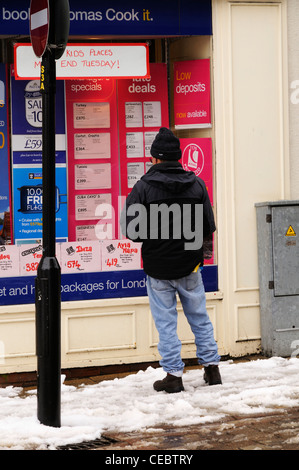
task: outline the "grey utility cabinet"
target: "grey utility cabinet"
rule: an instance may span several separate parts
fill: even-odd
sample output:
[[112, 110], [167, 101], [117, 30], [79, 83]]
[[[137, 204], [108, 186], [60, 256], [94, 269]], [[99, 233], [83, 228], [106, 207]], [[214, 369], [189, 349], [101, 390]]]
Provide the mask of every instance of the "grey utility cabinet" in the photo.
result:
[[263, 353], [267, 356], [279, 356], [284, 357], [299, 356], [299, 201], [277, 201], [277, 202], [256, 203], [259, 277], [261, 328], [261, 340]]

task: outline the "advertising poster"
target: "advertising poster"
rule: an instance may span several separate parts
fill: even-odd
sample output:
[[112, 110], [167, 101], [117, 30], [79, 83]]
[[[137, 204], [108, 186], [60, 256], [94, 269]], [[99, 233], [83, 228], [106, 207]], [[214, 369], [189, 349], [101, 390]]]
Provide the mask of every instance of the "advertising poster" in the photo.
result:
[[192, 171], [205, 182], [209, 195], [212, 206], [213, 206], [213, 180], [212, 145], [212, 138], [183, 138], [180, 139], [182, 154], [181, 162], [183, 167], [186, 171]]
[[198, 60], [182, 61], [174, 63], [174, 121], [176, 129], [201, 128], [206, 128], [211, 127], [210, 81], [210, 59], [202, 59]]
[[69, 241], [80, 241], [95, 240], [103, 238], [114, 238], [117, 224], [117, 208], [119, 189], [117, 107], [116, 102], [116, 81], [112, 79], [87, 79], [83, 80], [69, 80], [65, 82], [66, 92], [67, 141], [68, 149], [68, 194]]
[[8, 277], [19, 276], [19, 250], [17, 246], [13, 245], [0, 245], [0, 277]]
[[[213, 207], [213, 176], [212, 153], [212, 138], [184, 138], [180, 139], [182, 152], [182, 157], [181, 161], [183, 168], [187, 171], [192, 171], [205, 182], [211, 203]], [[205, 249], [205, 264], [214, 264], [214, 256], [213, 239], [209, 242], [206, 242], [204, 247]]]
[[8, 122], [7, 86], [7, 70], [5, 64], [0, 64], [0, 163], [2, 178], [1, 176], [0, 199], [0, 245], [8, 244], [11, 243], [12, 234], [11, 231], [11, 216], [10, 209], [11, 205], [10, 196], [10, 176], [9, 153]]
[[128, 270], [134, 270], [141, 269], [141, 244], [137, 243], [127, 240], [113, 240], [111, 241], [103, 241], [102, 250], [102, 271]]
[[102, 242], [98, 241], [90, 241], [88, 242], [68, 242], [60, 244], [60, 262], [61, 270], [62, 274], [72, 273], [95, 272], [101, 272], [101, 254]]
[[[31, 167], [22, 166], [13, 166], [13, 189], [14, 211], [14, 232], [16, 244], [31, 243], [41, 242], [42, 236], [42, 172], [40, 166]], [[66, 175], [66, 170], [65, 166], [56, 166], [56, 190], [55, 194], [56, 214], [56, 241], [67, 240], [67, 198]]]
[[150, 64], [150, 78], [146, 79], [139, 79], [119, 80], [118, 85], [119, 97], [118, 97], [120, 153], [121, 179], [121, 192], [122, 196], [127, 196], [133, 186], [150, 167], [150, 150], [152, 142], [161, 127], [169, 127], [168, 104], [167, 70], [165, 64]]
[[[39, 80], [14, 80], [12, 69], [11, 84], [12, 146], [12, 165], [13, 220], [14, 240], [16, 244], [41, 242], [42, 237], [42, 97], [40, 91]], [[66, 164], [66, 150], [64, 98], [64, 90], [63, 83], [57, 82], [56, 93], [56, 226], [56, 241], [66, 240], [68, 236], [67, 207]]]

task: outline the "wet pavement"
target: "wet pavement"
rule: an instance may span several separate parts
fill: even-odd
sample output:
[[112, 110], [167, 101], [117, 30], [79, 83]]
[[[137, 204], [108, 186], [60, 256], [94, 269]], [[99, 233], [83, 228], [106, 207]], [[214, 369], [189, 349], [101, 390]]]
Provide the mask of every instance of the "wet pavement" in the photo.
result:
[[107, 445], [97, 447], [96, 450], [118, 451], [122, 450], [131, 451], [137, 450], [158, 451], [179, 451], [184, 450], [188, 451], [211, 450], [299, 450], [299, 409], [280, 410], [276, 413], [256, 415], [248, 417], [240, 416], [233, 416], [215, 423], [176, 428], [168, 426], [141, 432], [119, 433], [108, 433], [104, 435], [116, 441]]

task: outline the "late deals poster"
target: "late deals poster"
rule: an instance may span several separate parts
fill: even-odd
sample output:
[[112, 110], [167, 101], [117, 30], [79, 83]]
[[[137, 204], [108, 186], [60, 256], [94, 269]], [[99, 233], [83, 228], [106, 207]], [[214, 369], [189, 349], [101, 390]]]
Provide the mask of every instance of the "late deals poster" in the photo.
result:
[[126, 79], [118, 81], [119, 99], [118, 97], [119, 109], [119, 127], [121, 174], [121, 194], [126, 197], [134, 185], [148, 169], [150, 165], [150, 149], [153, 141], [160, 128], [169, 126], [168, 106], [167, 75], [166, 64], [150, 64], [150, 78], [146, 79]]

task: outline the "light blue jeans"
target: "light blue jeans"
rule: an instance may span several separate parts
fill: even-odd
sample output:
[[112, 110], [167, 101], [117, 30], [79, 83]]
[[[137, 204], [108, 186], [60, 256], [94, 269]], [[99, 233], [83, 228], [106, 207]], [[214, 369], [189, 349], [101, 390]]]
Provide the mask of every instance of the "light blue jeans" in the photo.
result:
[[176, 293], [178, 293], [185, 315], [190, 325], [192, 331], [195, 337], [196, 353], [199, 363], [204, 365], [217, 364], [220, 360], [218, 353], [218, 348], [214, 336], [213, 327], [208, 315], [206, 308], [206, 303], [205, 292], [200, 271], [198, 270], [185, 277], [174, 280], [159, 280], [147, 275], [147, 289], [151, 311], [159, 336], [158, 350], [162, 358], [160, 364], [165, 372], [172, 373], [176, 375], [182, 375], [183, 371], [185, 365], [181, 358], [181, 342], [178, 337], [177, 332], [177, 324]]

